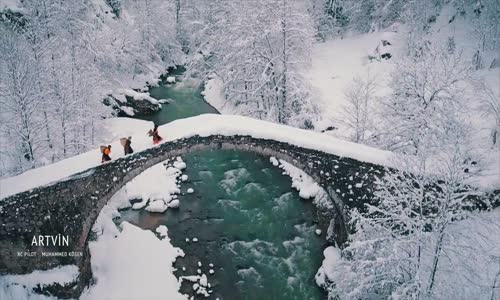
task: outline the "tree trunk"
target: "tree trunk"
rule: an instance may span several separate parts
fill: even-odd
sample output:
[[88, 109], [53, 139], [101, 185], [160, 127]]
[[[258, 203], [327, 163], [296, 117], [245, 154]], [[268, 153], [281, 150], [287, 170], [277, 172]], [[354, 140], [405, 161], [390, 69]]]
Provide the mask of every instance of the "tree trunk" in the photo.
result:
[[288, 73], [287, 66], [288, 63], [287, 58], [287, 23], [286, 16], [287, 0], [283, 0], [283, 8], [282, 6], [283, 13], [281, 22], [282, 30], [282, 55], [283, 71], [281, 85], [281, 100], [279, 104], [278, 111], [278, 123], [285, 123], [285, 105], [287, 101], [287, 71]]
[[435, 276], [437, 271], [439, 260], [441, 253], [443, 244], [444, 234], [444, 233], [446, 226], [444, 223], [439, 231], [439, 236], [435, 246], [433, 260], [429, 281], [426, 294], [430, 297], [432, 293], [432, 291], [435, 281]]
[[497, 283], [499, 282], [500, 278], [500, 256], [499, 259], [499, 269], [496, 275], [492, 285], [491, 297], [490, 300], [495, 300], [495, 291], [497, 288]]

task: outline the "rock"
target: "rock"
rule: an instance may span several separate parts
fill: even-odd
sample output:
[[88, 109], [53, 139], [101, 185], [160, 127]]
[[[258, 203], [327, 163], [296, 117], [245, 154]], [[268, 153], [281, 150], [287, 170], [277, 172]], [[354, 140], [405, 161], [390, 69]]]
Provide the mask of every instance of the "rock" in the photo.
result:
[[176, 82], [176, 78], [173, 76], [169, 76], [166, 78], [166, 82], [169, 83], [174, 83]]
[[127, 117], [133, 115], [149, 115], [160, 110], [162, 105], [159, 102], [155, 103], [148, 101], [135, 100], [129, 96], [120, 95], [120, 99], [117, 99], [115, 96], [109, 95], [103, 101], [104, 104], [112, 108], [115, 112], [118, 117]]
[[205, 287], [208, 285], [208, 280], [206, 275], [204, 273], [201, 277], [199, 282], [201, 283], [199, 284]]
[[194, 189], [192, 188], [188, 188], [187, 191], [188, 194], [190, 194], [194, 193]]
[[175, 200], [170, 201], [167, 206], [170, 208], [178, 208], [180, 204], [180, 201], [177, 199], [173, 199]]
[[171, 100], [169, 99], [161, 99], [157, 101], [161, 104], [167, 104], [171, 103]]

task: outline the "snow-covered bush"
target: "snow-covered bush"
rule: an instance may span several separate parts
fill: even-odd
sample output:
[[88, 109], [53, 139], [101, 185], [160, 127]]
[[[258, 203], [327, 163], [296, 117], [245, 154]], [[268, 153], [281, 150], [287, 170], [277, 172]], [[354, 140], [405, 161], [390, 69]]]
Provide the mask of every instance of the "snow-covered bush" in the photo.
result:
[[[399, 299], [424, 299], [433, 298], [436, 285], [443, 292], [454, 290], [454, 295], [461, 289], [466, 289], [468, 285], [460, 286], [448, 285], [441, 280], [447, 277], [447, 269], [441, 268], [443, 258], [447, 252], [461, 251], [453, 242], [457, 233], [449, 229], [452, 224], [473, 214], [470, 204], [481, 199], [481, 193], [465, 183], [469, 175], [464, 170], [467, 153], [467, 148], [457, 142], [455, 146], [444, 150], [437, 161], [430, 162], [428, 157], [421, 155], [412, 159], [408, 158], [401, 162], [401, 171], [388, 171], [387, 175], [379, 181], [376, 193], [376, 205], [367, 205], [365, 210], [352, 212], [351, 216], [355, 231], [351, 238], [347, 247], [342, 250], [342, 261], [336, 263], [334, 268], [328, 270], [330, 284], [329, 289], [332, 295], [338, 295], [342, 299], [392, 298]], [[429, 165], [432, 166], [437, 175], [430, 174]]]

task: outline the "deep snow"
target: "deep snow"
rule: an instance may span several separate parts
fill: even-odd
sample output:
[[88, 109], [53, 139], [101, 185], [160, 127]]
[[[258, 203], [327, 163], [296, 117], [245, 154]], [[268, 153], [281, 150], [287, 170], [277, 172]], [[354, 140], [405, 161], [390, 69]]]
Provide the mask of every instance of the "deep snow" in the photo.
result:
[[72, 282], [78, 277], [78, 268], [74, 265], [67, 265], [54, 268], [49, 270], [43, 271], [38, 270], [28, 274], [22, 275], [10, 275], [0, 276], [0, 299], [19, 299], [42, 300], [56, 299], [56, 298], [34, 293], [31, 290], [38, 285], [43, 286], [55, 283], [63, 284]]

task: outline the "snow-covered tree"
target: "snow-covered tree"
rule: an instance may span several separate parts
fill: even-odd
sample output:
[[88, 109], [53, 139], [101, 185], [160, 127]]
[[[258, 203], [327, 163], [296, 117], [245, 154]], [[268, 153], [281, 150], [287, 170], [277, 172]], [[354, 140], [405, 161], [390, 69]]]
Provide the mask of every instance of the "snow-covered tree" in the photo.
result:
[[[355, 232], [352, 236], [348, 246], [342, 250], [343, 261], [330, 271], [334, 274], [333, 283], [330, 288], [332, 294], [344, 299], [390, 298], [401, 299], [432, 299], [441, 260], [445, 251], [461, 251], [448, 244], [455, 234], [448, 229], [453, 222], [466, 218], [471, 212], [471, 206], [482, 194], [464, 182], [470, 175], [463, 171], [467, 163], [468, 149], [461, 144], [459, 136], [454, 135], [455, 143], [444, 149], [438, 159], [428, 157], [424, 151], [420, 151], [418, 156], [405, 158], [398, 164], [400, 171], [389, 170], [378, 184], [375, 204], [368, 205], [364, 211], [352, 213], [352, 220], [355, 226]], [[457, 290], [463, 287], [449, 287]]]
[[9, 142], [2, 146], [2, 150], [5, 156], [19, 163], [15, 167], [15, 172], [23, 171], [27, 168], [33, 168], [38, 165], [38, 160], [42, 152], [43, 140], [42, 130], [44, 129], [43, 122], [39, 114], [42, 103], [37, 99], [38, 91], [36, 73], [32, 67], [34, 62], [31, 58], [29, 44], [19, 36], [7, 30], [1, 30], [0, 55], [1, 59], [0, 68], [0, 102], [2, 109], [2, 134], [8, 137]]
[[314, 27], [316, 32], [316, 36], [318, 39], [323, 41], [329, 37], [340, 35], [348, 23], [348, 19], [344, 12], [343, 4], [344, 0], [310, 0], [309, 13], [313, 20]]
[[373, 125], [375, 103], [378, 99], [375, 95], [377, 87], [376, 78], [368, 74], [366, 78], [358, 77], [360, 76], [355, 77], [345, 93], [347, 101], [345, 105], [342, 108], [343, 112], [341, 122], [343, 123], [352, 131], [351, 140], [355, 142], [364, 143], [370, 138], [370, 132], [374, 132]]
[[397, 64], [391, 80], [392, 94], [383, 100], [383, 106], [384, 113], [381, 121], [385, 121], [385, 146], [390, 149], [407, 153], [415, 153], [422, 143], [430, 144], [429, 140], [437, 140], [446, 135], [449, 129], [462, 121], [461, 117], [466, 111], [467, 101], [462, 92], [467, 86], [470, 75], [470, 65], [465, 62], [461, 55], [460, 51], [449, 52], [445, 47], [434, 46], [425, 41], [422, 46], [412, 55], [402, 58]]
[[220, 0], [212, 2], [206, 16], [201, 23], [192, 22], [203, 34], [204, 43], [195, 42], [196, 47], [190, 65], [191, 72], [215, 76], [222, 81], [226, 98], [242, 113], [277, 122], [303, 126], [304, 117], [312, 113], [315, 109], [311, 102], [310, 87], [301, 73], [310, 62], [310, 51], [313, 35], [311, 18], [303, 1], [278, 0], [270, 1], [243, 1], [229, 2]]
[[480, 95], [481, 104], [480, 107], [484, 116], [493, 118], [494, 120], [493, 128], [491, 128], [491, 144], [495, 147], [500, 147], [500, 98], [496, 94], [493, 88], [483, 79], [474, 81], [474, 84], [476, 88], [476, 92]]

